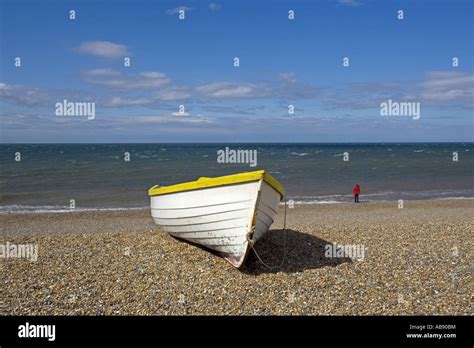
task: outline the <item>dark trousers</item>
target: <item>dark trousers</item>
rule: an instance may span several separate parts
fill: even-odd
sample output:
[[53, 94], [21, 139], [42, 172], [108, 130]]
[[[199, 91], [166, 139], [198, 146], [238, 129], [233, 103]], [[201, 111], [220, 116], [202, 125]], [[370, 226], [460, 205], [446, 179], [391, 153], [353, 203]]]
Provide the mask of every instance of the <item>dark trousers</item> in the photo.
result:
[[354, 201], [355, 203], [359, 203], [359, 196], [360, 195], [356, 194], [354, 196]]

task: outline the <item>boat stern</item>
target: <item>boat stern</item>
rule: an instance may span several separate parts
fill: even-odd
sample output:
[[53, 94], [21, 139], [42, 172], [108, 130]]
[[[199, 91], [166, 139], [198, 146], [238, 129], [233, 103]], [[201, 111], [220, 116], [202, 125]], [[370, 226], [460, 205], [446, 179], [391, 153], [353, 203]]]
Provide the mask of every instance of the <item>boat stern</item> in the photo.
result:
[[219, 255], [230, 263], [235, 267], [237, 268], [241, 268], [245, 262], [249, 254], [250, 247], [249, 247], [247, 242], [247, 245], [244, 253], [240, 254], [233, 254], [221, 252]]

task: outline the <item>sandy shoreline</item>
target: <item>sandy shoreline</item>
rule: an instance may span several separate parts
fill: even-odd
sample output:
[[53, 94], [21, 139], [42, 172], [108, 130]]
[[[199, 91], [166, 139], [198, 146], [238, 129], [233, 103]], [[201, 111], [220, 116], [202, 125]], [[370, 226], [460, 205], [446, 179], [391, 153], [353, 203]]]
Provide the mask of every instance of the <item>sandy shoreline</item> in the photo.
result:
[[[143, 314], [153, 315], [172, 314], [308, 314], [319, 315], [398, 314], [473, 315], [471, 282], [473, 258], [474, 200], [439, 200], [435, 201], [404, 201], [404, 209], [398, 209], [397, 202], [370, 202], [361, 204], [301, 205], [287, 211], [286, 258], [281, 270], [268, 270], [252, 254], [243, 271], [236, 270], [224, 260], [200, 248], [175, 240], [155, 226], [147, 210], [67, 213], [63, 214], [0, 214], [0, 243], [37, 243], [39, 250], [38, 262], [9, 258], [0, 260], [3, 284], [0, 288], [0, 314], [110, 315]], [[263, 260], [270, 264], [279, 264], [284, 251], [283, 244], [285, 234], [282, 229], [283, 208], [270, 232], [255, 246]], [[325, 256], [325, 246], [332, 243], [343, 245], [362, 245], [365, 249], [363, 260], [358, 261], [349, 257], [329, 258]]]

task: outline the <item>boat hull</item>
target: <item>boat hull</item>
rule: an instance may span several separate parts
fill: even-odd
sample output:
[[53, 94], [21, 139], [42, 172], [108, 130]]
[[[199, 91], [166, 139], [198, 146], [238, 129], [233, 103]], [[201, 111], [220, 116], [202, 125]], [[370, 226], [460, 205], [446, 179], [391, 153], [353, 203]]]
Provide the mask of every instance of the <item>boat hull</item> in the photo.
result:
[[155, 196], [151, 196], [151, 214], [156, 224], [173, 236], [215, 251], [236, 267], [242, 266], [250, 250], [250, 243], [254, 244], [268, 231], [277, 213], [281, 195], [263, 180], [248, 182]]

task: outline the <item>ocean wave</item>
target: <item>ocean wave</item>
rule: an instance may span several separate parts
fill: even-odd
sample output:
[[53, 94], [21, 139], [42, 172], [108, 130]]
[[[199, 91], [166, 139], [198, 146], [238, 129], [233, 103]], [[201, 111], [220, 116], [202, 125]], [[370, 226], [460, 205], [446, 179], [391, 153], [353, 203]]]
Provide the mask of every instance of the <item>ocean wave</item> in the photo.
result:
[[[348, 203], [346, 202], [329, 200], [293, 200], [293, 203], [296, 205], [308, 205], [327, 204], [335, 204]], [[281, 201], [280, 205], [284, 205], [286, 203], [282, 202]]]
[[[474, 191], [459, 191], [453, 190], [451, 191], [430, 191], [408, 192], [402, 192], [388, 191], [364, 194], [360, 196], [361, 201], [370, 202], [376, 201], [383, 202], [395, 202], [401, 199], [404, 200], [439, 200], [462, 199], [474, 199]], [[335, 194], [333, 195], [311, 196], [301, 196], [287, 197], [287, 202], [293, 200], [294, 204], [304, 204], [308, 205], [313, 204], [328, 204], [349, 203], [353, 201], [353, 194]]]
[[474, 199], [474, 197], [467, 197], [463, 196], [460, 196], [456, 197], [442, 197], [434, 199], [436, 200], [453, 200], [470, 199]]
[[0, 206], [0, 214], [19, 213], [67, 213], [84, 212], [107, 211], [120, 211], [139, 210], [150, 209], [147, 207], [109, 207], [105, 208], [95, 207], [81, 207], [72, 209], [64, 206], [39, 206], [17, 205], [8, 205], [6, 206]]

